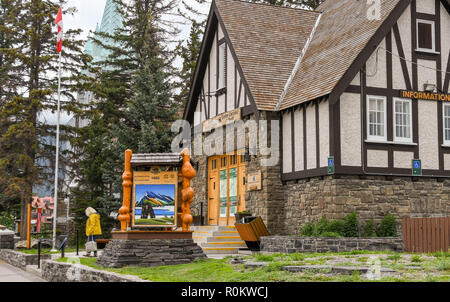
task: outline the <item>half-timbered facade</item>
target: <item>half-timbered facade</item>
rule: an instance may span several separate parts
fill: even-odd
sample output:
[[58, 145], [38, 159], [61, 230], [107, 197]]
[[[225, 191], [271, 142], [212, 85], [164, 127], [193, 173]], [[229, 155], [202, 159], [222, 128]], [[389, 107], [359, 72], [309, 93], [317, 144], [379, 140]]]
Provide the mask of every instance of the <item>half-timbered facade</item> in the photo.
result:
[[[200, 55], [184, 117], [197, 129], [211, 120], [219, 120], [233, 114], [233, 120], [279, 120], [279, 161], [273, 166], [261, 165], [260, 159], [268, 156], [259, 154], [243, 158], [244, 149], [227, 150], [227, 154], [193, 156], [198, 163], [198, 176], [194, 183], [197, 194], [196, 206], [202, 205], [210, 224], [234, 224], [233, 213], [244, 210], [262, 216], [271, 233], [295, 233], [302, 223], [322, 217], [339, 218], [352, 211], [358, 212], [362, 218], [380, 218], [388, 212], [398, 216], [444, 216], [450, 214], [450, 97], [449, 93], [450, 71], [450, 4], [448, 0], [382, 0], [379, 7], [364, 1], [342, 0], [327, 0], [314, 11], [250, 3], [233, 0], [215, 0], [212, 4]], [[249, 180], [256, 175], [261, 177], [260, 189], [249, 188]], [[420, 162], [421, 174], [413, 174], [413, 159]], [[333, 170], [329, 169], [329, 159], [333, 159]], [[200, 132], [204, 138], [210, 132]]]

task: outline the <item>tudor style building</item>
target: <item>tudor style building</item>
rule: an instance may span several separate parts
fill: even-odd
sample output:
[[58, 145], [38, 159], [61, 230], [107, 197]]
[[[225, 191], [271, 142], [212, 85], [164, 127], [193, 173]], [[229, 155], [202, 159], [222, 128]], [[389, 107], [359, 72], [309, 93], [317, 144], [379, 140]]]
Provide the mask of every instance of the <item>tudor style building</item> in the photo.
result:
[[[272, 234], [294, 234], [303, 223], [323, 217], [340, 218], [352, 211], [358, 212], [362, 220], [372, 218], [379, 221], [385, 213], [392, 213], [399, 218], [411, 216], [448, 216], [450, 212], [450, 104], [449, 93], [450, 71], [450, 4], [449, 0], [381, 0], [381, 7], [370, 6], [366, 1], [342, 0], [327, 0], [314, 11], [258, 4], [234, 0], [215, 0], [212, 4], [184, 118], [197, 128], [212, 120], [280, 120], [280, 160], [276, 166], [264, 166], [260, 164], [261, 155], [243, 157], [244, 150], [227, 150], [227, 154], [193, 156], [198, 164], [198, 173], [193, 185], [197, 193], [193, 207], [203, 205], [203, 213], [207, 213], [207, 224], [234, 224], [234, 212], [245, 210], [262, 217]], [[413, 159], [420, 160], [422, 172], [413, 176]], [[330, 157], [334, 159], [334, 172], [331, 176], [328, 165]]]

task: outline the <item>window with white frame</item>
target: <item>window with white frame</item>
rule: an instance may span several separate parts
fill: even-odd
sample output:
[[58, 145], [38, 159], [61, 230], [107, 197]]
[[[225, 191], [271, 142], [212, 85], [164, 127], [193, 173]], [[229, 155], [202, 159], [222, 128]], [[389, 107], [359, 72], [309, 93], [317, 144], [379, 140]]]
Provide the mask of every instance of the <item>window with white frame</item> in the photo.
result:
[[412, 142], [412, 107], [411, 100], [407, 99], [394, 98], [393, 103], [394, 127], [394, 140], [401, 142]]
[[450, 104], [446, 103], [444, 103], [443, 106], [443, 128], [444, 134], [443, 132], [444, 138], [444, 145], [446, 145], [450, 146]]
[[367, 96], [367, 136], [368, 140], [382, 141], [386, 141], [386, 98], [381, 96]]
[[217, 89], [221, 89], [225, 87], [225, 76], [226, 56], [226, 43], [221, 43], [218, 47], [218, 65], [217, 67], [218, 85]]
[[419, 20], [421, 19], [417, 20], [417, 50], [428, 51], [434, 52], [435, 50], [435, 26], [434, 21], [426, 20]]

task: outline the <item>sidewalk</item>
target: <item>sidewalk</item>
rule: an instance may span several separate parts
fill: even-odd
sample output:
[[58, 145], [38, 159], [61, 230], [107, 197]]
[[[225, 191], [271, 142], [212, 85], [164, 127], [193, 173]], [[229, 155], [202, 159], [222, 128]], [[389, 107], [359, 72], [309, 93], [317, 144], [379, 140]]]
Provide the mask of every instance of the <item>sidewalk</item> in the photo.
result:
[[46, 282], [45, 280], [38, 277], [32, 274], [15, 267], [8, 264], [1, 260], [0, 261], [0, 282]]

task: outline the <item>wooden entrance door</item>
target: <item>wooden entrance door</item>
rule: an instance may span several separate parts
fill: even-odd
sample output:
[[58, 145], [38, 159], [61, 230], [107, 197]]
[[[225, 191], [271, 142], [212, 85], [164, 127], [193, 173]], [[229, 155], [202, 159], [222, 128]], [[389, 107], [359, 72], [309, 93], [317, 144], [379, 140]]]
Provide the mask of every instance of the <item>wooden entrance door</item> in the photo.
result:
[[243, 156], [238, 155], [236, 151], [234, 154], [228, 155], [214, 156], [209, 158], [208, 163], [208, 221], [210, 225], [234, 225], [236, 212], [245, 210], [245, 164], [243, 161]]
[[208, 225], [218, 225], [219, 211], [218, 196], [219, 198], [219, 188], [218, 159], [214, 158], [209, 160], [208, 169]]

